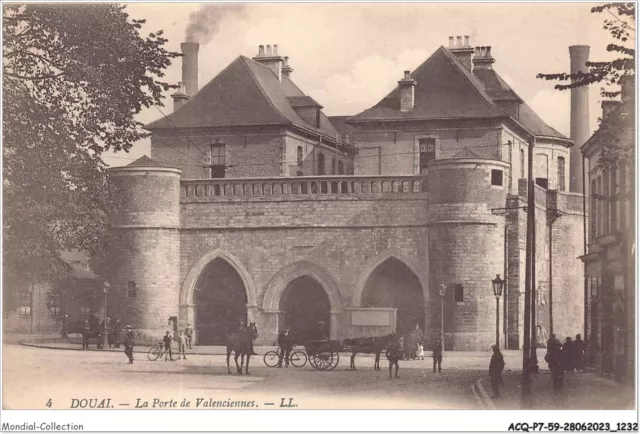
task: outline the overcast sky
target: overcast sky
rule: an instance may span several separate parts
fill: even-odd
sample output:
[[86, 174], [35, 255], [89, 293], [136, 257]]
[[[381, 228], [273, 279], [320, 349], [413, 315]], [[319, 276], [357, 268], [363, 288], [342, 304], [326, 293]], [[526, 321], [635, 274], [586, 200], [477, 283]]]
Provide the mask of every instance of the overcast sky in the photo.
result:
[[[538, 72], [569, 72], [569, 45], [591, 45], [590, 60], [608, 60], [607, 46], [612, 37], [601, 27], [606, 14], [592, 14], [590, 10], [594, 3], [477, 4], [445, 3], [374, 4], [370, 3], [326, 4], [282, 3], [218, 4], [138, 3], [128, 5], [127, 12], [133, 17], [148, 20], [143, 33], [163, 29], [168, 40], [168, 49], [178, 51], [188, 31], [201, 42], [199, 57], [199, 85], [200, 89], [239, 55], [256, 56], [259, 45], [278, 44], [280, 55], [287, 56], [294, 71], [291, 77], [302, 90], [322, 104], [327, 115], [353, 115], [375, 104], [393, 89], [405, 69], [414, 70], [441, 45], [448, 46], [448, 36], [470, 35], [472, 46], [491, 46], [496, 70], [546, 122], [564, 134], [569, 135], [570, 93], [553, 90], [553, 82], [535, 79]], [[150, 150], [149, 140], [134, 145], [130, 154], [121, 153], [104, 158], [113, 166], [125, 165]], [[590, 87], [590, 130], [595, 131], [600, 113], [600, 85]], [[176, 59], [167, 71], [166, 79], [173, 84], [181, 80], [181, 59]], [[139, 119], [146, 123], [163, 116], [154, 108], [140, 114]], [[174, 106], [168, 92], [163, 112], [168, 115]], [[190, 19], [200, 27], [189, 27]]]

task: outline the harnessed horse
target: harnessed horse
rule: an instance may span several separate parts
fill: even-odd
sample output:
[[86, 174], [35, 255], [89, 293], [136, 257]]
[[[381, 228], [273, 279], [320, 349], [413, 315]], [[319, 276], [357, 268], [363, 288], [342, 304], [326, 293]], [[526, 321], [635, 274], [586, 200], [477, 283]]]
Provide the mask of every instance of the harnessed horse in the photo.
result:
[[352, 351], [350, 366], [350, 370], [356, 370], [355, 363], [355, 357], [357, 353], [375, 354], [374, 370], [380, 370], [380, 356], [382, 352], [386, 347], [389, 341], [395, 337], [395, 335], [391, 334], [380, 337], [370, 337], [350, 339], [346, 339], [342, 342], [344, 347], [350, 347]]
[[[237, 332], [230, 333], [227, 337], [227, 344], [226, 346], [227, 354], [226, 358], [228, 373], [231, 374], [229, 363], [231, 352], [235, 352], [234, 360], [236, 364], [238, 374], [242, 376], [242, 368], [244, 365], [244, 358], [247, 357], [246, 361], [245, 374], [250, 376], [248, 369], [253, 348], [252, 341], [258, 337], [258, 331], [254, 322], [250, 322], [247, 327]], [[241, 362], [238, 366], [238, 357], [241, 356]]]

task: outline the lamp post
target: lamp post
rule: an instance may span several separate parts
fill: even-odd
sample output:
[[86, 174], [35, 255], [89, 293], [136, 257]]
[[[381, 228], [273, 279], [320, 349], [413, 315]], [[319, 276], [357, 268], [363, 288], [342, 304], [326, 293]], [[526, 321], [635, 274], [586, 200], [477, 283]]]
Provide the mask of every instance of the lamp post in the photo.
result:
[[103, 331], [102, 342], [102, 347], [106, 349], [108, 345], [107, 312], [107, 302], [110, 285], [108, 282], [105, 282], [103, 286], [104, 300], [104, 323], [102, 333]]
[[439, 294], [441, 298], [441, 313], [440, 320], [441, 318], [440, 331], [440, 342], [443, 352], [444, 350], [444, 297], [446, 292], [446, 288], [447, 288], [446, 284], [443, 283], [439, 285]]
[[495, 279], [492, 280], [493, 292], [496, 298], [496, 345], [498, 348], [500, 347], [499, 342], [499, 300], [502, 294], [504, 284], [504, 280], [501, 279], [499, 274], [497, 274]]

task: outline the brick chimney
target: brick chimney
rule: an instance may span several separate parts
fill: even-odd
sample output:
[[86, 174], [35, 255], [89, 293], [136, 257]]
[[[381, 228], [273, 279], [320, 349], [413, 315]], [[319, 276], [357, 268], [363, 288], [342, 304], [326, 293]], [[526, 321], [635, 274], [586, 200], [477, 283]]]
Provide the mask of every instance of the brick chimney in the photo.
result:
[[[570, 149], [570, 175], [569, 190], [572, 192], [583, 192], [582, 161], [581, 146], [590, 138], [589, 117], [589, 94], [588, 85], [575, 88], [571, 88], [571, 94], [570, 137], [574, 144]], [[590, 46], [581, 45], [569, 46], [570, 58], [570, 70], [571, 74], [575, 74], [579, 72], [587, 72], [588, 69], [586, 65], [589, 59]]]
[[491, 46], [481, 46], [475, 48], [475, 55], [473, 61], [474, 68], [479, 69], [492, 69], [492, 64], [495, 63], [495, 59], [492, 57], [491, 50]]
[[[273, 49], [271, 45], [266, 45], [266, 52], [263, 45], [259, 45], [259, 54], [251, 59], [269, 68], [276, 76], [279, 82], [282, 79], [283, 71], [284, 58], [278, 54], [278, 45], [273, 45]], [[292, 69], [287, 72], [291, 73]]]
[[186, 93], [185, 84], [179, 81], [178, 86], [179, 86], [175, 93], [170, 96], [173, 98], [174, 104], [174, 112], [178, 110], [181, 107], [188, 101], [190, 97]]
[[282, 74], [287, 77], [290, 77], [293, 70], [288, 63], [288, 56], [284, 56], [284, 63], [282, 69]]
[[410, 75], [410, 71], [404, 71], [404, 78], [398, 82], [399, 86], [400, 94], [400, 111], [405, 112], [411, 111], [414, 107], [414, 90], [417, 83]]
[[198, 58], [199, 44], [192, 42], [185, 42], [181, 44], [181, 49], [183, 54], [182, 63], [182, 83], [184, 83], [186, 89], [185, 92], [187, 96], [192, 97], [198, 92]]
[[456, 36], [457, 44], [454, 44], [454, 37], [450, 36], [449, 39], [449, 49], [452, 54], [458, 59], [471, 71], [473, 70], [473, 62], [472, 62], [474, 51], [473, 47], [470, 46], [470, 40], [469, 36], [464, 36], [464, 43], [461, 36]]

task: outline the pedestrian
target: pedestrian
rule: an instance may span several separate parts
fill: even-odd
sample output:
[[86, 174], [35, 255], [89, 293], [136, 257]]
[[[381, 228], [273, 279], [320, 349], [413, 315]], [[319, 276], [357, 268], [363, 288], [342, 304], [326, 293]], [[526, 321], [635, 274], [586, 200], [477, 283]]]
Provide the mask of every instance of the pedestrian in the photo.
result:
[[399, 360], [401, 360], [403, 356], [403, 337], [397, 337], [392, 333], [392, 337], [386, 347], [386, 356], [389, 362], [389, 379], [393, 378], [392, 373], [393, 368], [395, 365], [395, 378], [399, 378], [398, 372], [399, 370]]
[[584, 342], [581, 338], [581, 334], [577, 334], [573, 343], [574, 359], [574, 366], [576, 370], [585, 371], [585, 346]]
[[436, 373], [436, 367], [439, 374], [441, 372], [442, 354], [442, 344], [441, 339], [437, 338], [432, 346], [433, 369], [433, 373]]
[[420, 358], [420, 360], [424, 360], [424, 345], [423, 341], [419, 341], [417, 345], [418, 345], [418, 358]]
[[62, 322], [61, 339], [68, 339], [68, 316], [66, 313], [63, 318]]
[[424, 335], [421, 329], [420, 328], [419, 323], [416, 323], [414, 330], [410, 333], [412, 342], [413, 344], [412, 350], [412, 354], [411, 355], [414, 360], [418, 358], [417, 349], [417, 343], [423, 341], [424, 337]]
[[181, 355], [183, 357], [182, 358], [186, 360], [185, 348], [186, 346], [186, 337], [183, 331], [181, 331], [177, 338], [178, 346], [178, 358], [179, 360]]
[[191, 324], [188, 324], [186, 329], [185, 331], [185, 335], [187, 340], [187, 344], [189, 349], [192, 349], [193, 334], [193, 330], [191, 326]]
[[573, 342], [571, 337], [567, 337], [563, 346], [562, 347], [562, 357], [564, 364], [564, 369], [568, 372], [573, 372], [575, 368], [574, 365], [574, 353]]
[[283, 360], [285, 361], [285, 367], [288, 368], [290, 355], [293, 345], [291, 330], [289, 326], [285, 326], [285, 327], [278, 337], [278, 344], [280, 348], [279, 360], [276, 366], [281, 368]]
[[165, 335], [163, 339], [164, 343], [165, 351], [165, 361], [171, 360], [171, 361], [175, 360], [172, 357], [172, 351], [171, 346], [172, 342], [171, 331], [167, 330]]
[[545, 357], [552, 375], [553, 389], [556, 403], [561, 404], [563, 399], [563, 375], [565, 368], [565, 364], [563, 360], [562, 344], [554, 337], [556, 336], [552, 334], [547, 344], [547, 353]]
[[117, 318], [114, 323], [113, 328], [113, 335], [114, 347], [116, 348], [120, 348], [121, 338], [121, 332], [122, 334], [120, 320], [121, 319]]
[[105, 325], [104, 330], [107, 335], [107, 339], [108, 347], [111, 348], [113, 344], [113, 325], [109, 316], [108, 318], [107, 316]]
[[129, 364], [133, 364], [134, 359], [133, 358], [133, 349], [135, 344], [134, 341], [134, 334], [131, 326], [127, 325], [125, 328], [124, 345], [124, 352], [126, 356], [127, 356], [129, 360]]
[[493, 354], [490, 361], [489, 370], [490, 381], [493, 394], [492, 399], [497, 399], [500, 397], [500, 393], [499, 388], [503, 385], [502, 372], [505, 365], [503, 356], [500, 351], [497, 345], [492, 345]]
[[89, 348], [89, 336], [91, 328], [88, 319], [84, 319], [83, 332], [82, 334], [83, 338], [83, 350]]

